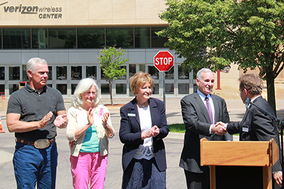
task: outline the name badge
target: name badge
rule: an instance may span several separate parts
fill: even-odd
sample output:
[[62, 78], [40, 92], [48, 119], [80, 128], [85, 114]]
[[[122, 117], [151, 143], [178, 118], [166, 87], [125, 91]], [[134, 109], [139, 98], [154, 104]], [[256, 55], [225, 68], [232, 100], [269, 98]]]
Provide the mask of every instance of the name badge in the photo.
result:
[[128, 113], [128, 116], [131, 117], [135, 117], [137, 115], [133, 113]]
[[249, 132], [249, 127], [246, 125], [245, 124], [242, 128], [242, 131], [245, 132]]

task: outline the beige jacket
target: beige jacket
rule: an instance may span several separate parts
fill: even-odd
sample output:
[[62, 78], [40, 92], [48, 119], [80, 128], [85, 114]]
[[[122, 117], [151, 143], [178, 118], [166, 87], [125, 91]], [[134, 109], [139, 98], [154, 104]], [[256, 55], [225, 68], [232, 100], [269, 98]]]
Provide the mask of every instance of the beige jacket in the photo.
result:
[[[85, 133], [80, 137], [76, 140], [75, 139], [75, 130], [87, 124], [88, 122], [87, 115], [87, 111], [81, 108], [81, 107], [78, 109], [74, 107], [70, 107], [68, 110], [67, 116], [68, 120], [68, 123], [66, 131], [66, 136], [69, 141], [70, 150], [71, 154], [72, 155], [77, 157], [79, 154], [83, 141], [84, 141]], [[96, 127], [99, 141], [100, 153], [101, 156], [104, 156], [108, 154], [108, 138], [105, 133], [105, 130], [102, 124], [102, 121], [100, 117], [103, 113], [108, 112], [109, 112], [107, 108], [107, 107], [100, 105], [95, 108], [94, 109], [94, 113], [93, 115], [94, 119], [94, 123]], [[107, 122], [109, 126], [113, 129], [110, 117], [109, 117]], [[114, 135], [114, 131], [111, 137], [111, 139]]]

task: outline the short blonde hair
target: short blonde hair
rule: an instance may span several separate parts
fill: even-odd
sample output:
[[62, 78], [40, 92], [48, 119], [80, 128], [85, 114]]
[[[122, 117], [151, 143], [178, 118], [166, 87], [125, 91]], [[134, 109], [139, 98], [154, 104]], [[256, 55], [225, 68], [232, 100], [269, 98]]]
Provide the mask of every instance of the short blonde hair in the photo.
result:
[[151, 86], [152, 91], [154, 87], [154, 80], [152, 79], [150, 74], [149, 73], [145, 73], [141, 71], [138, 71], [140, 72], [135, 73], [135, 75], [131, 77], [129, 81], [130, 81], [130, 85], [132, 93], [135, 95], [137, 94], [140, 87], [148, 82]]

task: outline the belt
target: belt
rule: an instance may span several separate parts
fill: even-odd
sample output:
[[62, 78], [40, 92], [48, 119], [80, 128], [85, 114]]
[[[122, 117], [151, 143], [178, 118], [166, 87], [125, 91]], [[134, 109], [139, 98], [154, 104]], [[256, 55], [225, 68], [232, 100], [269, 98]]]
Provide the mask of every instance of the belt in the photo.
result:
[[18, 138], [16, 138], [16, 142], [21, 143], [27, 145], [31, 145], [38, 149], [44, 149], [50, 146], [50, 144], [54, 143], [55, 141], [55, 137], [51, 139], [40, 139], [33, 141], [35, 140], [29, 140]]

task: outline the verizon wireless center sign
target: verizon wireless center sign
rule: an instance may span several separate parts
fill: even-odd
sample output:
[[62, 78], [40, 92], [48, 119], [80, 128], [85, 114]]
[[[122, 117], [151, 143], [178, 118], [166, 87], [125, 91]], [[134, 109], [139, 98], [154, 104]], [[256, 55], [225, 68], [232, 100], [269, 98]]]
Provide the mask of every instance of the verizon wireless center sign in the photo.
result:
[[16, 14], [33, 15], [37, 17], [39, 18], [37, 19], [62, 19], [62, 12], [63, 8], [60, 6], [41, 6], [26, 4], [21, 4], [17, 5], [11, 4], [7, 1], [3, 2], [0, 2], [0, 10], [2, 9], [5, 15], [6, 14]]

